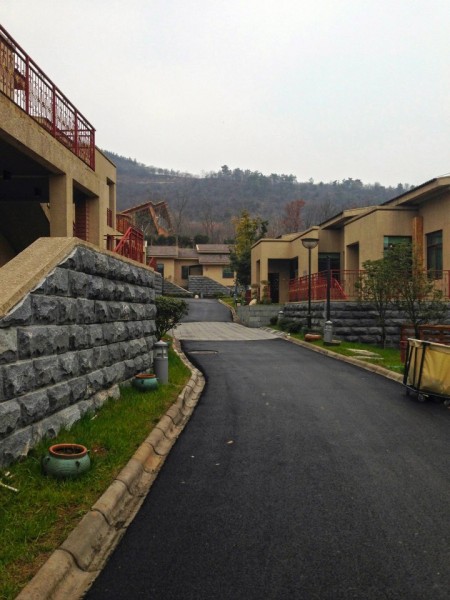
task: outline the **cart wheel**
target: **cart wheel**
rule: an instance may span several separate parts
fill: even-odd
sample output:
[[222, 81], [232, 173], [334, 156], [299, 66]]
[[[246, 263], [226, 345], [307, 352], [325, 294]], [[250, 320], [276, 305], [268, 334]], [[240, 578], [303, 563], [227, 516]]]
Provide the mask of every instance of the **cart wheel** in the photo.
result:
[[419, 393], [417, 397], [417, 398], [419, 402], [423, 402], [427, 401], [428, 397], [425, 395], [421, 393]]

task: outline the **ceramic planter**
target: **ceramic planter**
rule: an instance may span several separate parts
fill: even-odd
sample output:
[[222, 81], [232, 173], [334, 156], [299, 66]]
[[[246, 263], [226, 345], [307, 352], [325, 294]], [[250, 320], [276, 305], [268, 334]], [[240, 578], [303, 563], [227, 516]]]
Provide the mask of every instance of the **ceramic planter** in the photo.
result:
[[143, 374], [139, 374], [134, 377], [132, 381], [132, 385], [137, 389], [144, 391], [154, 390], [158, 388], [158, 380], [155, 374]]
[[75, 478], [86, 472], [90, 469], [90, 459], [87, 448], [80, 444], [57, 444], [50, 447], [48, 453], [42, 460], [42, 466], [44, 473], [51, 475], [57, 478]]

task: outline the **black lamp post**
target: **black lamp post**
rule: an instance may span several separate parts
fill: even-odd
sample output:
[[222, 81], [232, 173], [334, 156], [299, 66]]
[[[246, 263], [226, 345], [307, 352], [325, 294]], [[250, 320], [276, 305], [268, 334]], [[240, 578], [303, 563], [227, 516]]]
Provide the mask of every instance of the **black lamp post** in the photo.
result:
[[312, 327], [311, 304], [311, 250], [316, 247], [319, 241], [318, 238], [302, 238], [302, 244], [308, 251], [308, 304], [307, 325], [309, 331]]

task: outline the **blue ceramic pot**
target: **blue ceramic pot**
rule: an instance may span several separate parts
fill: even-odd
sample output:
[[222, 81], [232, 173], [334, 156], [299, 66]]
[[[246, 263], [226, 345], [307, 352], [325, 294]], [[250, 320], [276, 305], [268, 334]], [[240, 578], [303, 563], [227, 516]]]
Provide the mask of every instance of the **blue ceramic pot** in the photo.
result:
[[42, 467], [44, 472], [57, 478], [75, 478], [86, 472], [90, 469], [90, 458], [86, 447], [79, 444], [57, 444], [50, 447], [48, 453], [42, 460]]
[[132, 385], [137, 389], [145, 391], [157, 389], [158, 387], [158, 380], [155, 375], [149, 374], [140, 374], [133, 377]]

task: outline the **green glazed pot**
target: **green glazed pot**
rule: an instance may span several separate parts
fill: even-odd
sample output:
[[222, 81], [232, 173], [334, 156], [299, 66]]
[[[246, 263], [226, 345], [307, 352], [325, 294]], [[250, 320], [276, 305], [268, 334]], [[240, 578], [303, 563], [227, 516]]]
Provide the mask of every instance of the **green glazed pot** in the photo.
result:
[[42, 467], [45, 474], [53, 476], [57, 478], [75, 478], [86, 472], [90, 469], [90, 458], [86, 447], [79, 444], [55, 444], [49, 448], [48, 454], [42, 460]]
[[158, 388], [158, 380], [155, 375], [151, 374], [140, 374], [133, 377], [132, 385], [137, 389], [144, 391], [153, 390]]

